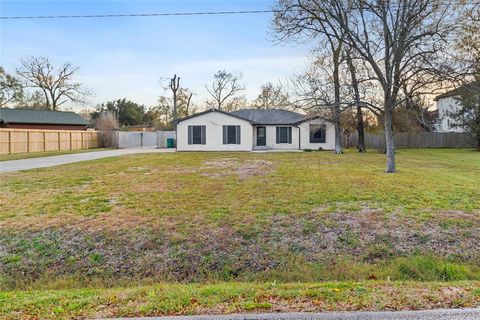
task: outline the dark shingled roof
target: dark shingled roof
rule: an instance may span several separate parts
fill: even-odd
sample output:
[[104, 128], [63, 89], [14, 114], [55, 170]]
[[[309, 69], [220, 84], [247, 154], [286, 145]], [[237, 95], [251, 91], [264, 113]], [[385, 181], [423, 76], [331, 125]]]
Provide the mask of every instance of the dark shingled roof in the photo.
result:
[[84, 119], [79, 115], [73, 112], [53, 111], [34, 110], [20, 109], [16, 109], [0, 108], [0, 122], [9, 123], [14, 123], [47, 124], [72, 125], [89, 125], [88, 121]]
[[434, 100], [437, 101], [443, 98], [458, 96], [465, 92], [466, 93], [472, 92], [473, 93], [480, 93], [480, 81], [475, 81], [461, 86], [457, 88], [446, 92], [437, 96], [436, 96]]
[[306, 119], [307, 116], [294, 112], [285, 110], [277, 109], [244, 109], [230, 112], [231, 114], [258, 124], [275, 125], [292, 124], [300, 122]]

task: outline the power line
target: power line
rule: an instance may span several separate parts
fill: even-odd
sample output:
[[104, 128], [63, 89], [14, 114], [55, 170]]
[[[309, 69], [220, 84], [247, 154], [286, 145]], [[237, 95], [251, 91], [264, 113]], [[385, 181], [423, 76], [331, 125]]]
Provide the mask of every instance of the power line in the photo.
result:
[[55, 19], [78, 18], [110, 18], [133, 17], [148, 17], [171, 16], [187, 16], [210, 15], [222, 15], [245, 14], [251, 14], [272, 13], [276, 11], [272, 10], [248, 10], [246, 11], [228, 11], [206, 12], [186, 12], [164, 13], [150, 13], [128, 14], [106, 14], [84, 15], [56, 15], [34, 16], [1, 16], [0, 19], [4, 20], [25, 19]]
[[[224, 15], [247, 14], [258, 14], [282, 12], [277, 10], [246, 10], [242, 11], [220, 11], [198, 12], [184, 12], [162, 13], [149, 13], [127, 14], [102, 14], [80, 15], [53, 15], [31, 16], [0, 16], [0, 20], [16, 20], [39, 19], [67, 19], [74, 18], [72, 19], [91, 18], [112, 18], [135, 17], [151, 17], [174, 16], [190, 16], [213, 15]], [[480, 2], [473, 2], [467, 3], [444, 3], [441, 5], [448, 6], [461, 6], [474, 5], [472, 6], [480, 5]]]

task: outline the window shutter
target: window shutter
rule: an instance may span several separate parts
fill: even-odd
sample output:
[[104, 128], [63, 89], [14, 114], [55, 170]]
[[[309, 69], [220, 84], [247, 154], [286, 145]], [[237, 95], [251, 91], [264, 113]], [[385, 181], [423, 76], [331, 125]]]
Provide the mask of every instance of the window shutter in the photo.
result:
[[276, 143], [279, 144], [280, 142], [280, 128], [278, 127], [276, 127]]
[[223, 144], [227, 144], [228, 143], [227, 138], [228, 140], [228, 128], [225, 124], [223, 127]]
[[240, 126], [236, 126], [236, 142], [237, 144], [241, 144], [241, 128]]
[[291, 144], [292, 142], [292, 127], [289, 127], [288, 130], [288, 143]]
[[205, 145], [206, 143], [206, 126], [201, 126], [201, 144]]
[[192, 142], [193, 138], [193, 128], [192, 126], [188, 126], [188, 144], [191, 145], [193, 141]]

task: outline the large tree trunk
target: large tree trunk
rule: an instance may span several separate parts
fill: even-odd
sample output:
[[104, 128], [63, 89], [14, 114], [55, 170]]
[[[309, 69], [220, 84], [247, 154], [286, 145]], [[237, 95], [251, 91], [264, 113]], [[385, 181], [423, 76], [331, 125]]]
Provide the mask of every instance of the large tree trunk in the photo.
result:
[[341, 117], [340, 94], [340, 79], [339, 72], [341, 49], [341, 44], [336, 48], [334, 49], [333, 54], [333, 62], [334, 66], [333, 73], [334, 88], [335, 94], [334, 101], [335, 103], [333, 113], [334, 113], [335, 131], [335, 147], [334, 154], [342, 154], [341, 131]]
[[385, 140], [386, 152], [387, 158], [386, 173], [396, 173], [395, 158], [395, 153], [393, 136], [392, 119], [392, 112], [387, 108], [384, 115], [384, 126]]
[[341, 126], [340, 121], [341, 120], [337, 119], [335, 121], [335, 148], [334, 153], [336, 154], [340, 154], [342, 153], [341, 134]]
[[356, 109], [357, 115], [357, 129], [358, 135], [357, 148], [360, 153], [366, 152], [365, 142], [364, 127], [363, 114], [360, 106], [357, 106], [357, 111]]

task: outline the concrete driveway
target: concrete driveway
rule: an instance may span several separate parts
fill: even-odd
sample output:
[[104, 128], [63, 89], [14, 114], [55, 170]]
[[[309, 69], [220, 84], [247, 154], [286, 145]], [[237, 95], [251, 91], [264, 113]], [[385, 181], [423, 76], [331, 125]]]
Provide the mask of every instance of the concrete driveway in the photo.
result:
[[118, 319], [143, 320], [192, 320], [196, 319], [201, 320], [205, 320], [209, 319], [214, 320], [476, 320], [480, 319], [480, 309], [438, 309], [436, 310], [382, 312], [336, 312], [314, 313], [281, 313], [259, 314], [239, 314], [220, 316], [188, 316], [168, 317], [120, 318]]
[[50, 167], [66, 164], [77, 162], [86, 161], [104, 158], [133, 154], [148, 153], [159, 153], [174, 152], [175, 149], [138, 148], [137, 148], [130, 149], [123, 149], [100, 151], [96, 151], [73, 154], [68, 154], [55, 156], [41, 157], [27, 159], [4, 161], [0, 162], [0, 173], [41, 168]]

